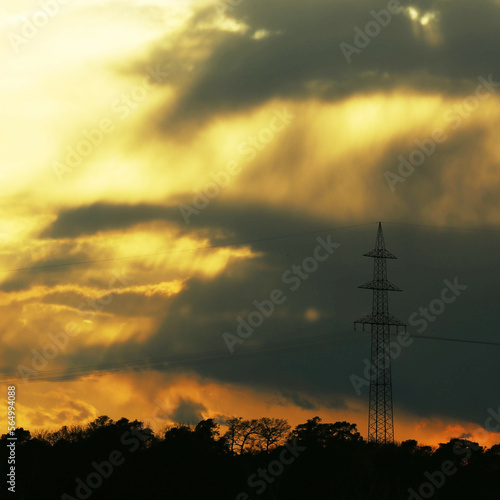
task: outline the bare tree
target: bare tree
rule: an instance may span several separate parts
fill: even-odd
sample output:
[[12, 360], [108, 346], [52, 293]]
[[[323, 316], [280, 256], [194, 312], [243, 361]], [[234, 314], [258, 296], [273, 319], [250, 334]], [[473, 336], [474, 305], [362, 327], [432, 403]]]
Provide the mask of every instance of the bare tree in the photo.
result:
[[240, 417], [236, 417], [227, 420], [226, 423], [228, 430], [224, 436], [233, 454], [237, 448], [240, 454], [247, 452], [252, 452], [258, 449], [268, 451], [278, 445], [283, 443], [288, 435], [291, 428], [286, 420], [282, 419], [264, 417], [260, 419], [244, 420]]
[[258, 424], [259, 444], [261, 449], [265, 449], [266, 453], [271, 448], [283, 444], [289, 434], [291, 427], [285, 419], [262, 417], [264, 418], [259, 419]]
[[235, 448], [239, 448], [239, 453], [243, 455], [243, 452], [252, 452], [255, 448], [255, 441], [259, 434], [259, 421], [255, 419], [249, 420], [244, 420], [240, 417], [236, 417], [226, 420], [226, 422], [228, 429], [224, 436], [228, 443], [231, 451], [235, 453]]

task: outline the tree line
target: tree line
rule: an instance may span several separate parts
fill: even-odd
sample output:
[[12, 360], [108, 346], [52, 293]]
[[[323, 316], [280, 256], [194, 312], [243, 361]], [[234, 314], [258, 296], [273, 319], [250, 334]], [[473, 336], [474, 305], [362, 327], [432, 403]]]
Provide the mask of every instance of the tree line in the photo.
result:
[[[500, 443], [486, 449], [471, 441], [458, 437], [434, 447], [419, 445], [414, 439], [386, 446], [364, 441], [354, 424], [347, 422], [324, 423], [317, 416], [292, 429], [285, 419], [264, 417], [250, 420], [236, 417], [220, 422], [208, 418], [194, 425], [178, 424], [156, 433], [141, 421], [122, 418], [115, 421], [106, 416], [101, 416], [84, 426], [65, 426], [55, 431], [44, 430], [32, 433], [22, 428], [16, 430], [16, 495], [27, 500], [74, 500], [201, 499], [233, 500], [278, 499], [392, 500], [434, 498], [441, 500], [469, 498], [474, 495], [482, 500], [498, 499], [500, 491]], [[7, 450], [7, 434], [0, 438], [2, 454]], [[7, 474], [6, 456], [0, 467]]]

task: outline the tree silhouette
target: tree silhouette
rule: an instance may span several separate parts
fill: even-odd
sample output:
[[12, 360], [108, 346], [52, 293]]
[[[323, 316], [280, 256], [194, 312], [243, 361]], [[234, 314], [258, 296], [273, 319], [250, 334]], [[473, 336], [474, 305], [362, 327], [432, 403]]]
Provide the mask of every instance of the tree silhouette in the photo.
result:
[[283, 419], [264, 417], [259, 419], [247, 420], [235, 417], [227, 420], [226, 425], [228, 429], [224, 436], [230, 450], [234, 453], [236, 447], [241, 455], [246, 452], [252, 453], [261, 450], [268, 452], [279, 444], [283, 444], [287, 437], [291, 428], [287, 421]]
[[258, 427], [257, 431], [258, 435], [258, 446], [267, 452], [275, 446], [283, 444], [289, 434], [291, 427], [286, 420], [282, 419], [264, 417], [258, 420]]
[[[17, 493], [19, 498], [43, 500], [87, 498], [93, 500], [156, 498], [234, 500], [258, 499], [293, 500], [333, 498], [340, 500], [400, 500], [409, 496], [409, 487], [417, 492], [424, 485], [423, 492], [441, 500], [476, 497], [482, 500], [497, 500], [500, 489], [500, 443], [486, 449], [466, 439], [454, 438], [434, 449], [411, 440], [392, 445], [380, 445], [365, 442], [360, 436], [355, 425], [348, 422], [323, 423], [318, 416], [296, 426], [292, 432], [286, 420], [267, 417], [251, 420], [232, 418], [227, 421], [227, 432], [221, 437], [219, 424], [210, 418], [191, 426], [178, 424], [157, 437], [143, 422], [124, 418], [115, 421], [104, 415], [84, 426], [63, 427], [55, 431], [35, 433], [19, 428], [16, 432]], [[442, 467], [449, 459], [454, 466], [453, 473], [444, 476]], [[0, 449], [6, 452], [8, 434], [0, 437]], [[6, 474], [7, 457], [1, 457], [0, 473]]]
[[226, 423], [228, 430], [224, 436], [227, 441], [232, 452], [237, 448], [239, 449], [239, 453], [242, 454], [246, 451], [248, 452], [255, 451], [255, 442], [259, 434], [259, 423], [257, 419], [245, 420], [240, 417], [238, 418], [232, 418], [227, 420]]
[[298, 425], [291, 433], [291, 437], [295, 438], [306, 446], [313, 447], [325, 447], [330, 444], [340, 441], [358, 442], [363, 440], [357, 430], [356, 424], [351, 424], [347, 422], [325, 423], [321, 423], [321, 418], [317, 416], [312, 419], [307, 420], [305, 424]]

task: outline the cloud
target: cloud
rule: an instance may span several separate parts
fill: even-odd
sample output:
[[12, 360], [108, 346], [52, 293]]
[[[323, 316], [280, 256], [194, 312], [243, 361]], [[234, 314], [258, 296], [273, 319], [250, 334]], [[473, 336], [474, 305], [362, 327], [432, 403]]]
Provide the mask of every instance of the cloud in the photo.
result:
[[131, 227], [142, 222], [163, 219], [180, 219], [180, 214], [177, 207], [165, 207], [142, 204], [130, 205], [117, 205], [101, 202], [90, 205], [63, 210], [58, 216], [56, 221], [41, 233], [40, 238], [63, 238], [94, 234], [100, 231], [121, 230]]
[[[1, 202], [2, 230], [1, 268], [5, 270], [0, 292], [3, 371], [11, 373], [71, 320], [83, 321], [77, 307], [104, 299], [113, 289], [113, 300], [87, 320], [86, 329], [46, 367], [54, 370], [111, 363], [131, 372], [122, 378], [107, 377], [106, 394], [99, 394], [100, 408], [150, 412], [154, 383], [172, 389], [171, 378], [192, 377], [217, 385], [212, 399], [192, 384], [180, 384], [167, 402], [181, 418], [232, 414], [230, 391], [243, 393], [238, 409], [244, 417], [274, 401], [272, 409], [311, 418], [312, 411], [359, 416], [366, 406], [367, 390], [357, 397], [348, 379], [352, 373], [362, 375], [370, 336], [352, 333], [352, 321], [370, 310], [371, 295], [355, 287], [371, 279], [371, 264], [361, 257], [372, 246], [376, 225], [331, 231], [341, 247], [292, 293], [281, 276], [312, 254], [318, 234], [290, 235], [380, 220], [432, 225], [494, 226], [499, 224], [500, 156], [496, 129], [500, 114], [499, 96], [492, 95], [469, 114], [463, 100], [474, 92], [479, 74], [500, 81], [497, 47], [499, 7], [494, 1], [412, 1], [416, 14], [401, 13], [348, 64], [338, 44], [354, 43], [355, 27], [363, 28], [387, 2], [245, 0], [222, 17], [214, 6], [194, 2], [176, 16], [163, 1], [128, 11], [121, 2], [107, 2], [102, 8], [78, 7], [87, 24], [68, 14], [63, 31], [48, 31], [17, 60], [8, 59], [9, 79], [4, 85], [9, 120], [3, 133], [7, 166], [0, 175], [9, 192]], [[389, 266], [390, 277], [405, 293], [391, 299], [391, 312], [407, 323], [411, 315], [440, 295], [443, 279], [459, 278], [469, 289], [429, 325], [424, 335], [493, 340], [499, 318], [496, 303], [499, 270], [496, 233], [456, 232], [384, 224], [388, 246], [400, 259]], [[443, 416], [434, 428], [458, 416], [479, 425], [494, 400], [495, 351], [490, 348], [417, 339], [393, 364], [395, 413], [422, 419]], [[59, 182], [50, 167], [105, 117], [113, 117], [113, 103], [131, 92], [157, 64], [170, 76], [154, 86], [144, 103], [133, 108], [127, 121]], [[256, 352], [229, 354], [221, 334], [236, 331], [238, 317], [245, 318], [278, 287], [288, 298], [244, 343]], [[391, 193], [383, 174], [397, 171], [400, 155], [406, 158], [439, 127], [449, 137]], [[186, 225], [177, 205], [189, 203], [230, 161], [241, 164], [241, 172]], [[74, 418], [85, 420], [98, 410], [33, 399], [31, 421], [46, 424]], [[268, 127], [275, 112], [285, 108], [295, 117], [283, 132], [253, 148], [254, 160], [244, 162], [242, 147]], [[326, 334], [331, 338], [314, 348], [267, 349], [274, 341]], [[177, 356], [184, 362], [154, 368], [142, 377], [133, 360]], [[68, 370], [67, 380], [91, 400], [94, 377], [78, 378]], [[116, 269], [135, 278], [122, 288], [108, 286]], [[100, 35], [109, 28], [113, 36], [95, 36], [90, 46], [85, 26], [93, 24]], [[140, 398], [140, 382], [152, 387]], [[225, 407], [217, 405], [224, 386]]]
[[[278, 231], [282, 234], [325, 228], [320, 224], [327, 224], [326, 219], [319, 219], [306, 213], [294, 212], [278, 207], [270, 207], [249, 203], [221, 203], [216, 200], [198, 217], [193, 217], [187, 226], [177, 205], [170, 206], [146, 204], [131, 205], [127, 204], [116, 204], [101, 202], [90, 205], [84, 205], [74, 208], [62, 209], [54, 222], [42, 231], [40, 238], [60, 239], [65, 238], [74, 238], [86, 235], [94, 235], [100, 232], [125, 230], [139, 224], [154, 221], [170, 222], [180, 234], [201, 230], [200, 235], [210, 235], [213, 244], [222, 243], [229, 238], [221, 236], [220, 229], [224, 230], [229, 234], [244, 239], [268, 234], [270, 237], [275, 236]], [[182, 197], [188, 202], [191, 195]]]
[[[342, 244], [334, 255], [292, 293], [282, 280], [283, 273], [302, 262], [314, 249], [316, 235], [257, 241], [252, 244], [257, 257], [227, 263], [224, 272], [205, 278], [191, 276], [177, 293], [148, 310], [148, 314], [157, 316], [155, 322], [147, 324], [140, 316], [126, 327], [115, 324], [115, 319], [149, 306], [133, 297], [124, 304], [127, 293], [120, 294], [105, 312], [114, 314], [89, 339], [57, 360], [57, 367], [95, 364], [95, 341], [105, 346], [100, 352], [99, 363], [111, 363], [173, 355], [187, 355], [185, 363], [158, 369], [173, 373], [193, 373], [223, 383], [235, 383], [249, 389], [273, 388], [287, 400], [307, 410], [320, 406], [339, 409], [346, 408], [346, 398], [355, 396], [349, 380], [351, 374], [363, 375], [363, 360], [369, 356], [369, 336], [352, 333], [352, 321], [369, 310], [371, 297], [355, 288], [371, 278], [371, 266], [360, 257], [371, 248], [376, 226], [363, 228], [332, 231], [332, 239]], [[496, 321], [494, 301], [496, 284], [485, 280], [482, 273], [476, 274], [470, 257], [480, 251], [482, 262], [491, 277], [498, 266], [496, 254], [485, 240], [478, 239], [476, 233], [452, 233], [385, 225], [387, 247], [400, 258], [389, 270], [391, 279], [405, 291], [401, 296], [391, 298], [391, 311], [406, 323], [410, 315], [440, 295], [443, 279], [457, 277], [470, 288], [462, 295], [458, 309], [453, 303], [435, 323], [429, 323], [428, 336], [477, 338], [473, 313], [478, 307], [490, 312], [485, 322]], [[418, 340], [394, 362], [394, 394], [398, 405], [421, 416], [429, 416], [436, 412], [450, 416], [458, 413], [469, 419], [481, 422], [481, 412], [477, 410], [491, 405], [490, 392], [476, 366], [492, 373], [495, 365], [493, 352], [476, 359], [461, 345]], [[224, 332], [236, 333], [238, 315], [244, 318], [255, 308], [254, 302], [268, 299], [272, 289], [281, 288], [287, 296], [287, 301], [255, 331], [245, 345], [264, 346], [273, 341], [331, 332], [331, 343], [324, 343], [324, 357], [302, 348], [258, 354], [240, 358], [227, 352], [222, 336]], [[246, 239], [263, 232], [314, 229], [324, 226], [305, 216], [301, 218], [290, 212], [241, 206], [239, 211], [223, 210], [224, 205], [215, 205], [198, 223], [215, 234], [221, 227], [235, 235], [235, 239]], [[460, 384], [458, 373], [466, 366], [467, 380], [463, 380], [462, 391], [470, 391], [474, 384], [484, 388], [474, 391], [474, 407], [465, 407], [454, 396]], [[189, 360], [190, 353], [224, 352], [212, 360]], [[307, 319], [306, 312], [312, 305], [321, 314], [312, 327]], [[449, 372], [445, 380], [442, 376], [443, 365]], [[482, 332], [481, 338], [490, 339], [488, 332]], [[57, 327], [48, 327], [47, 331], [57, 331]], [[366, 391], [359, 399], [368, 397]]]
[[170, 418], [173, 422], [184, 424], [196, 424], [203, 419], [203, 414], [207, 412], [207, 408], [202, 404], [196, 402], [187, 398], [181, 398], [177, 406], [173, 412]]
[[295, 405], [301, 408], [309, 410], [317, 410], [318, 406], [314, 403], [310, 401], [306, 398], [296, 393], [290, 393], [285, 391], [282, 395], [286, 398], [287, 402], [291, 402]]
[[[342, 42], [354, 45], [355, 27], [362, 29], [373, 18], [370, 12], [387, 8], [387, 1], [378, 1], [367, 7], [365, 2], [321, 0], [311, 4], [295, 0], [284, 2], [263, 2], [245, 1], [226, 14], [248, 26], [248, 30], [231, 32], [219, 30], [216, 9], [204, 8], [190, 20], [172, 48], [152, 50], [152, 64], [168, 60], [177, 68], [176, 73], [186, 72], [182, 68], [191, 65], [190, 84], [183, 86], [177, 106], [165, 114], [164, 123], [170, 132], [174, 123], [185, 120], [202, 120], [255, 107], [274, 99], [301, 100], [313, 98], [329, 101], [342, 99], [356, 94], [389, 91], [402, 87], [412, 88], [423, 93], [436, 92], [453, 95], [463, 94], [480, 74], [500, 75], [498, 61], [491, 48], [495, 43], [500, 12], [497, 4], [491, 0], [472, 3], [463, 0], [452, 2], [434, 2], [431, 8], [422, 2], [422, 12], [430, 11], [438, 13], [425, 28], [420, 24], [416, 32], [413, 20], [406, 14], [393, 15], [389, 24], [348, 64], [340, 48]], [[425, 34], [432, 28], [439, 33], [440, 43], [430, 43]], [[262, 38], [252, 36], [264, 30], [275, 35]], [[188, 38], [191, 42], [188, 49], [181, 44]], [[201, 46], [205, 47], [203, 60], [199, 60]]]

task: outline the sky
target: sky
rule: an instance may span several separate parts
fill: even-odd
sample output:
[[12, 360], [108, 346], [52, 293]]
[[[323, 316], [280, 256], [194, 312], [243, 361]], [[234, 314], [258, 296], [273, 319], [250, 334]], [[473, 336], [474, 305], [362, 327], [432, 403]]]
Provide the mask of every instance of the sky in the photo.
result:
[[[1, 108], [0, 155], [0, 366], [4, 384], [16, 383], [18, 426], [37, 429], [89, 423], [100, 415], [146, 421], [155, 429], [178, 422], [192, 423], [202, 419], [281, 417], [296, 425], [318, 415], [326, 422], [349, 420], [367, 437], [368, 385], [363, 374], [370, 351], [370, 334], [353, 331], [353, 322], [371, 310], [371, 293], [357, 286], [372, 280], [373, 262], [362, 255], [373, 248], [378, 221], [382, 221], [387, 248], [399, 258], [388, 262], [389, 280], [404, 290], [390, 295], [390, 312], [408, 325], [408, 333], [428, 337], [499, 342], [500, 153], [496, 131], [500, 116], [500, 2], [491, 0], [380, 1], [298, 0], [38, 0], [0, 1]], [[413, 438], [433, 446], [454, 437], [468, 437], [488, 446], [500, 440], [500, 402], [498, 390], [498, 346], [417, 338], [405, 347], [396, 339], [392, 369], [396, 441]]]

